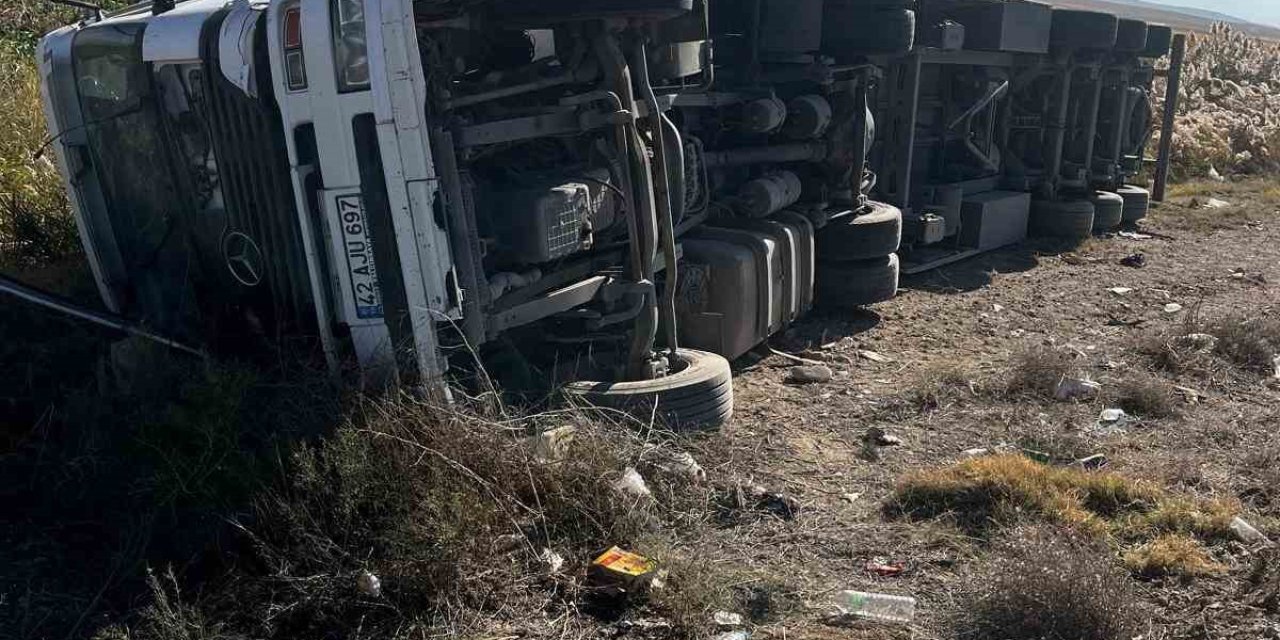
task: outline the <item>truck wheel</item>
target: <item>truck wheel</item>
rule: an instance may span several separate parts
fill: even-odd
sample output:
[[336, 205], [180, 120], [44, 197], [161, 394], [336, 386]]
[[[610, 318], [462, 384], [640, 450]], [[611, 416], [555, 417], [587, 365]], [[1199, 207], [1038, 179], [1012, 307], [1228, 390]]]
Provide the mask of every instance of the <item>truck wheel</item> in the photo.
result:
[[818, 264], [815, 285], [815, 303], [821, 308], [829, 310], [851, 310], [890, 300], [897, 294], [900, 270], [899, 258], [895, 253], [875, 259], [853, 262], [826, 262]]
[[1030, 222], [1030, 229], [1033, 235], [1078, 240], [1082, 240], [1092, 235], [1095, 210], [1093, 204], [1088, 200], [1075, 200], [1059, 201], [1039, 200], [1032, 203]]
[[866, 4], [847, 1], [828, 3], [824, 13], [823, 49], [839, 58], [849, 53], [904, 53], [909, 51], [914, 43], [916, 19], [914, 11], [885, 5]]
[[902, 214], [898, 208], [880, 202], [869, 202], [869, 211], [861, 214], [853, 214], [832, 218], [816, 235], [816, 255], [819, 260], [834, 262], [866, 260], [886, 256], [897, 251], [900, 246], [902, 234]]
[[1115, 15], [1093, 11], [1054, 9], [1052, 13], [1051, 36], [1051, 47], [1058, 49], [1110, 49], [1115, 45], [1118, 32], [1119, 19]]
[[1143, 188], [1130, 185], [1125, 185], [1117, 190], [1117, 194], [1123, 199], [1122, 223], [1134, 223], [1146, 217], [1149, 211], [1150, 199], [1150, 192]]
[[1148, 25], [1144, 21], [1129, 19], [1119, 19], [1115, 51], [1134, 53], [1143, 51], [1146, 47], [1148, 36]]
[[1125, 201], [1119, 194], [1099, 190], [1090, 201], [1093, 205], [1095, 210], [1092, 230], [1095, 234], [1111, 230], [1122, 224]]
[[652, 380], [617, 382], [576, 382], [566, 385], [565, 394], [593, 406], [623, 411], [646, 423], [653, 416], [673, 430], [711, 429], [727, 424], [733, 413], [732, 377], [729, 362], [719, 355], [695, 350], [681, 349], [675, 353], [680, 368], [664, 377]]
[[1143, 57], [1156, 59], [1161, 58], [1168, 54], [1171, 47], [1173, 36], [1173, 31], [1171, 27], [1160, 25], [1149, 25], [1146, 44], [1140, 56]]

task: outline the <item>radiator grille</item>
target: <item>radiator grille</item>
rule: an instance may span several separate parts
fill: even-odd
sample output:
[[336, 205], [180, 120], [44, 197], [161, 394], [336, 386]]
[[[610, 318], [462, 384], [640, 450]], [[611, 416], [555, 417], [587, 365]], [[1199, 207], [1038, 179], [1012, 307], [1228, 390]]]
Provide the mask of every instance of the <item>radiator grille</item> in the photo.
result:
[[[206, 27], [202, 43], [204, 98], [200, 107], [204, 112], [217, 162], [228, 222], [227, 233], [240, 233], [250, 237], [260, 250], [263, 260], [262, 282], [245, 292], [259, 312], [270, 314], [268, 332], [289, 333], [308, 331], [314, 327], [315, 316], [290, 175], [286, 144], [278, 109], [271, 94], [269, 81], [259, 82], [258, 99], [247, 96], [223, 76], [220, 70], [217, 34], [221, 20], [213, 20]], [[270, 76], [269, 62], [260, 55], [254, 67], [257, 74]], [[264, 31], [259, 27], [255, 50], [266, 52]]]

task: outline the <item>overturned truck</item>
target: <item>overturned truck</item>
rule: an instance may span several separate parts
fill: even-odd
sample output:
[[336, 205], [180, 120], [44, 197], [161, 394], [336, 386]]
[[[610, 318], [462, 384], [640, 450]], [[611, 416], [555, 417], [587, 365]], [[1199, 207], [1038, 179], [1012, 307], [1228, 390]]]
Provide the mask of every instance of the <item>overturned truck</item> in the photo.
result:
[[1142, 217], [1148, 194], [1126, 183], [1141, 170], [1151, 127], [1152, 62], [1169, 52], [1170, 29], [1096, 13], [1057, 10], [1032, 2], [970, 0], [189, 0], [141, 4], [112, 14], [91, 10], [82, 22], [48, 34], [39, 51], [47, 118], [86, 250], [106, 308], [156, 334], [211, 350], [287, 352], [323, 361], [336, 375], [374, 385], [398, 382], [441, 394], [492, 375], [507, 389], [563, 391], [590, 404], [652, 416], [674, 428], [714, 427], [728, 421], [734, 406], [729, 363], [817, 307], [840, 313], [894, 297], [901, 272], [922, 270], [1019, 241], [1029, 232], [1080, 238]]

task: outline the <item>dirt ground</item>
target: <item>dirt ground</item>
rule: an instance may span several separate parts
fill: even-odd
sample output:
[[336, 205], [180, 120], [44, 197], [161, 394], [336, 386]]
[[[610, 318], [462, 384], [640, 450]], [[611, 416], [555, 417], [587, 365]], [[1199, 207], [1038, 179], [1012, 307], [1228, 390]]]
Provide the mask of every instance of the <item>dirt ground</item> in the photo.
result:
[[[712, 475], [790, 495], [801, 505], [795, 521], [766, 518], [713, 532], [698, 551], [708, 561], [776, 586], [794, 611], [780, 622], [757, 629], [756, 637], [955, 638], [951, 622], [965, 589], [988, 555], [989, 543], [944, 523], [887, 518], [882, 507], [902, 473], [956, 463], [971, 449], [1036, 444], [1072, 449], [1049, 453], [1069, 457], [1105, 453], [1109, 469], [1203, 497], [1240, 497], [1247, 506], [1245, 517], [1265, 528], [1280, 511], [1254, 498], [1273, 492], [1274, 445], [1280, 441], [1280, 386], [1260, 375], [1229, 372], [1206, 375], [1159, 373], [1135, 347], [1144, 339], [1182, 328], [1190, 315], [1274, 317], [1280, 298], [1280, 191], [1263, 184], [1182, 186], [1140, 226], [1147, 239], [1099, 238], [1071, 250], [1044, 243], [1029, 243], [906, 280], [899, 298], [853, 318], [817, 314], [772, 341], [772, 349], [827, 363], [836, 371], [832, 382], [797, 387], [784, 382], [793, 360], [773, 353], [736, 362], [736, 417], [729, 428], [705, 444], [703, 463]], [[1257, 559], [1242, 543], [1215, 545], [1213, 555], [1231, 569], [1224, 577], [1140, 582], [1144, 613], [1151, 620], [1145, 638], [1238, 639], [1280, 637], [1280, 616], [1259, 605], [1248, 579]], [[977, 386], [1007, 375], [1013, 355], [1033, 345], [1052, 345], [1075, 352], [1081, 371], [1104, 385], [1102, 400], [1066, 403], [968, 392], [941, 392], [937, 408], [912, 399], [935, 384], [940, 372], [962, 371]], [[1150, 371], [1173, 393], [1175, 417], [1139, 420], [1117, 434], [1094, 433], [1110, 387]], [[843, 588], [917, 597], [920, 615], [910, 627], [841, 623], [832, 618], [831, 596]], [[871, 426], [902, 439], [901, 446], [864, 450], [863, 437]], [[903, 563], [907, 571], [898, 577], [879, 577], [866, 570], [868, 561]], [[1146, 255], [1144, 268], [1125, 267], [1120, 260], [1136, 252]], [[1203, 207], [1210, 193], [1231, 205], [1218, 210]], [[865, 350], [885, 357], [883, 363], [866, 358]]]

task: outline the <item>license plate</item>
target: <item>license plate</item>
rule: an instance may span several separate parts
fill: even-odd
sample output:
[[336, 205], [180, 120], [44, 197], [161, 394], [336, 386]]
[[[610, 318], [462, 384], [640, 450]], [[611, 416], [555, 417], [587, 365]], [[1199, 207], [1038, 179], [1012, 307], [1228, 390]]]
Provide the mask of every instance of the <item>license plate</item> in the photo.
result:
[[368, 319], [383, 317], [384, 313], [372, 244], [369, 239], [366, 216], [361, 194], [339, 195], [336, 200], [343, 240], [349, 279], [354, 298], [357, 318]]

